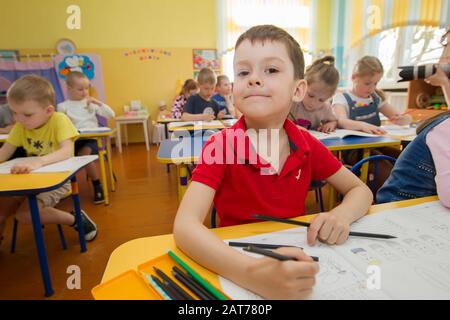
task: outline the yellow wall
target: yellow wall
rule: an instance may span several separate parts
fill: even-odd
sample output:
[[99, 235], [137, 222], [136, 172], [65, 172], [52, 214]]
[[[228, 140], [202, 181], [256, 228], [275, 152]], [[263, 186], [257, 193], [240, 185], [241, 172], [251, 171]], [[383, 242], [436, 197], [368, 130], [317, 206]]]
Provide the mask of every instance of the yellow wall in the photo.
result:
[[[19, 49], [20, 53], [45, 53], [54, 52], [55, 43], [62, 38], [68, 38], [74, 41], [78, 48], [78, 53], [95, 53], [100, 55], [102, 63], [105, 88], [106, 102], [120, 115], [123, 105], [137, 99], [151, 108], [152, 118], [156, 119], [158, 102], [163, 99], [170, 105], [174, 95], [177, 81], [192, 77], [192, 48], [216, 48], [216, 14], [215, 1], [211, 0], [90, 0], [0, 0], [2, 16], [0, 20], [0, 49]], [[158, 61], [148, 60], [140, 61], [137, 56], [125, 57], [124, 52], [140, 48], [151, 48], [167, 50], [173, 54], [169, 57], [163, 57]], [[66, 8], [73, 3], [81, 7], [81, 30], [67, 30], [66, 25], [67, 14]], [[130, 127], [130, 141], [143, 141], [141, 126]]]

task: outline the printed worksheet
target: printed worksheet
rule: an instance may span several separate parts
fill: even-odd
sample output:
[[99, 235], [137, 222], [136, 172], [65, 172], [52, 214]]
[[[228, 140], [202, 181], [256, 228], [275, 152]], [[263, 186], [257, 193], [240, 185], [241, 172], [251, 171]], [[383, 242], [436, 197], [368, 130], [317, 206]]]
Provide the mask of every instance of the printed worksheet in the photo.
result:
[[[87, 156], [73, 157], [66, 160], [51, 164], [32, 171], [32, 173], [44, 173], [67, 172], [73, 172], [84, 166], [89, 163], [96, 160], [99, 157], [96, 155], [91, 155]], [[26, 158], [16, 158], [12, 160], [0, 164], [0, 174], [10, 174], [11, 168], [15, 165], [21, 162], [31, 159], [32, 157]]]
[[[282, 231], [226, 241], [233, 241], [288, 245], [303, 247], [306, 253], [319, 257], [320, 269], [311, 299], [450, 299], [450, 210], [444, 207], [437, 201], [409, 207], [385, 211], [362, 218], [351, 226], [351, 230], [355, 231], [394, 235], [396, 239], [383, 240], [358, 237], [350, 237], [343, 246], [331, 246], [319, 243], [312, 247], [306, 244], [306, 228], [295, 228]], [[221, 285], [224, 292], [234, 299], [262, 299], [250, 291], [243, 289], [220, 276]], [[379, 272], [379, 287], [370, 285], [373, 275], [373, 265]]]

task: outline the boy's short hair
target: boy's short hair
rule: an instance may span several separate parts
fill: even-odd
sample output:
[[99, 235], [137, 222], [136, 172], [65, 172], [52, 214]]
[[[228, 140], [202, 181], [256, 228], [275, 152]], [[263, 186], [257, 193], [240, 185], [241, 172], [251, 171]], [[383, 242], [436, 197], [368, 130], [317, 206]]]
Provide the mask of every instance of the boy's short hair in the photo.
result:
[[229, 78], [225, 75], [221, 75], [217, 77], [217, 86], [220, 86], [222, 81], [228, 80], [229, 82]]
[[83, 73], [79, 71], [72, 71], [67, 75], [66, 82], [67, 86], [68, 86], [72, 87], [76, 79], [86, 79], [88, 80], [87, 76]]
[[299, 44], [291, 35], [284, 30], [280, 28], [273, 25], [260, 25], [251, 28], [241, 35], [238, 39], [236, 43], [235, 48], [237, 49], [242, 42], [248, 39], [252, 44], [258, 41], [263, 43], [268, 40], [269, 41], [277, 41], [283, 43], [286, 47], [289, 56], [293, 64], [294, 68], [294, 79], [303, 79], [305, 66], [304, 57], [303, 53]]
[[205, 68], [201, 69], [198, 75], [198, 79], [197, 80], [200, 85], [203, 84], [207, 84], [216, 85], [216, 76], [213, 70], [209, 68]]
[[39, 76], [35, 75], [25, 75], [14, 82], [9, 89], [7, 93], [7, 99], [9, 104], [14, 103], [22, 103], [26, 101], [35, 101], [44, 107], [46, 107], [50, 105], [54, 106], [56, 105], [55, 92], [50, 82], [43, 78]]

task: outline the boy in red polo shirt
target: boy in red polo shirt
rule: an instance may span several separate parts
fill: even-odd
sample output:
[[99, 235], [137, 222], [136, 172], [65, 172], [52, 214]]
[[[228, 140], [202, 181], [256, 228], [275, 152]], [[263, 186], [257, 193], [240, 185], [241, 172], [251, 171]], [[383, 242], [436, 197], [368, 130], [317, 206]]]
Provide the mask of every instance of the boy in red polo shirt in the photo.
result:
[[240, 253], [229, 247], [212, 232], [204, 226], [203, 222], [214, 202], [222, 226], [255, 222], [251, 215], [255, 213], [277, 217], [287, 218], [303, 215], [306, 196], [312, 180], [325, 180], [345, 196], [342, 204], [328, 212], [321, 213], [312, 222], [308, 230], [308, 243], [313, 245], [317, 239], [330, 244], [341, 244], [347, 240], [351, 223], [366, 213], [372, 201], [372, 193], [358, 178], [342, 166], [324, 146], [307, 132], [299, 129], [287, 118], [292, 101], [300, 102], [306, 93], [307, 85], [303, 79], [304, 67], [303, 55], [299, 45], [288, 33], [274, 26], [265, 25], [251, 28], [237, 40], [234, 64], [235, 73], [234, 94], [235, 104], [244, 115], [234, 126], [215, 135], [204, 147], [201, 159], [193, 174], [191, 183], [179, 208], [174, 227], [174, 234], [177, 245], [186, 253], [205, 267], [266, 298], [273, 299], [297, 299], [307, 297], [311, 292], [319, 266], [298, 248], [280, 248], [277, 252], [294, 257], [298, 260], [281, 262], [271, 258], [256, 259]]

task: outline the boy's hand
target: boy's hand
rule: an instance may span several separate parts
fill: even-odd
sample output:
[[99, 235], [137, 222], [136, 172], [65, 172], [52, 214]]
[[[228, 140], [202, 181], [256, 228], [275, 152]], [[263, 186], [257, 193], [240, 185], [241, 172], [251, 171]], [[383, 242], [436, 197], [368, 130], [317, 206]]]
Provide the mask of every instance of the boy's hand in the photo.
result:
[[335, 244], [339, 245], [344, 243], [347, 239], [349, 235], [350, 229], [350, 222], [346, 221], [343, 217], [333, 213], [329, 212], [324, 212], [317, 215], [313, 220], [308, 230], [307, 237], [308, 244], [312, 246], [315, 245], [317, 238], [321, 241], [331, 245]]
[[88, 100], [89, 105], [91, 103], [95, 104], [101, 107], [103, 104], [102, 102], [92, 97], [89, 97]]
[[315, 277], [319, 270], [319, 265], [315, 262], [299, 248], [281, 248], [273, 251], [278, 253], [296, 258], [299, 261], [281, 261], [271, 258], [263, 258], [255, 259], [255, 263], [247, 269], [246, 280], [248, 280], [247, 287], [258, 294], [268, 299], [302, 299], [307, 297], [311, 294], [313, 286], [315, 285]]
[[217, 116], [218, 119], [222, 119], [225, 115], [227, 113], [223, 110], [219, 112]]
[[363, 123], [363, 126], [361, 131], [371, 134], [375, 134], [380, 135], [388, 133], [383, 129], [377, 126], [367, 123]]
[[11, 169], [11, 173], [14, 174], [25, 174], [30, 173], [30, 172], [43, 166], [43, 164], [42, 160], [38, 157], [34, 158], [33, 158], [22, 161], [14, 165]]
[[317, 130], [325, 133], [334, 132], [336, 130], [337, 126], [337, 121], [331, 121], [321, 125]]
[[215, 119], [215, 115], [213, 114], [203, 114], [203, 119], [201, 120], [206, 121], [211, 121]]

